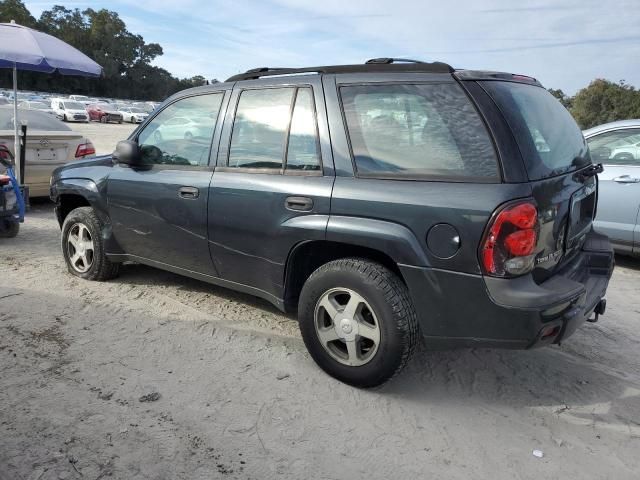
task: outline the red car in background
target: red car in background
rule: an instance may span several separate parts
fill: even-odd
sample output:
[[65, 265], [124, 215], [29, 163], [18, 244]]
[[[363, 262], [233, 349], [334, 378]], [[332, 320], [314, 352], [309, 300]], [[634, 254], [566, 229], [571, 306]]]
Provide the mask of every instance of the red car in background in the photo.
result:
[[113, 122], [122, 124], [123, 118], [121, 114], [112, 106], [108, 104], [104, 103], [97, 103], [95, 104], [91, 104], [86, 107], [87, 112], [91, 121], [99, 121], [103, 123]]

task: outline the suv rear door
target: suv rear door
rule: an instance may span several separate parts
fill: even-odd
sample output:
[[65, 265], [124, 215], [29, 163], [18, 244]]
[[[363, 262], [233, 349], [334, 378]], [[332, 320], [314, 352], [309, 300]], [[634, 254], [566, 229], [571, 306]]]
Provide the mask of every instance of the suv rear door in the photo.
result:
[[208, 210], [208, 227], [211, 255], [221, 278], [266, 292], [278, 299], [282, 299], [285, 263], [290, 252], [298, 242], [325, 238], [334, 173], [326, 120], [322, 87], [319, 77], [299, 77], [271, 78], [238, 82], [234, 87], [221, 140], [218, 160], [211, 187]]

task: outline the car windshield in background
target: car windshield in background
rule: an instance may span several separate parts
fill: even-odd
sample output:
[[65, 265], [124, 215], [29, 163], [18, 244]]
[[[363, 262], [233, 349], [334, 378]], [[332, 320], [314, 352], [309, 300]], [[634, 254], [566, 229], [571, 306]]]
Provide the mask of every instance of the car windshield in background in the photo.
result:
[[[55, 118], [54, 116], [47, 113], [30, 110], [19, 110], [18, 117], [21, 123], [26, 121], [28, 127], [28, 131], [72, 131], [68, 126]], [[0, 108], [0, 130], [14, 130], [13, 113], [12, 108]]]
[[66, 101], [65, 100], [64, 105], [67, 110], [85, 110], [85, 105], [79, 102], [71, 101]]
[[543, 88], [537, 86], [512, 82], [494, 81], [483, 81], [482, 85], [495, 101], [510, 125], [525, 161], [530, 180], [537, 180], [563, 174], [590, 164], [591, 160], [586, 142], [578, 126], [571, 115], [559, 101]]
[[406, 177], [435, 177], [464, 180], [495, 181], [499, 178], [496, 155], [490, 138], [474, 107], [459, 85], [452, 83], [425, 85], [369, 85], [343, 86], [340, 91], [355, 164], [359, 176]]
[[132, 113], [136, 113], [143, 114], [148, 113], [143, 110], [138, 108], [129, 108], [131, 109], [127, 109]]

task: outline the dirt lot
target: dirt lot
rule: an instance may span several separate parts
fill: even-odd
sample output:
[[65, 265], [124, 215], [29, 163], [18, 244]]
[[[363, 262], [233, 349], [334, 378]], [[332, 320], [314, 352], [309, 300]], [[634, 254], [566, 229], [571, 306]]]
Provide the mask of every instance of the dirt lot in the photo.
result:
[[[476, 349], [450, 352], [419, 352], [403, 375], [381, 389], [363, 392], [335, 382], [314, 366], [299, 337], [296, 324], [262, 301], [142, 266], [127, 266], [119, 279], [105, 284], [82, 281], [66, 273], [59, 249], [59, 233], [50, 204], [40, 203], [33, 208], [18, 238], [0, 242], [0, 479], [105, 479], [320, 478], [577, 479], [638, 479], [640, 470], [640, 265], [620, 258], [610, 289], [608, 314], [597, 324], [587, 324], [562, 346], [526, 352]], [[544, 452], [543, 459], [533, 456], [534, 449]]]

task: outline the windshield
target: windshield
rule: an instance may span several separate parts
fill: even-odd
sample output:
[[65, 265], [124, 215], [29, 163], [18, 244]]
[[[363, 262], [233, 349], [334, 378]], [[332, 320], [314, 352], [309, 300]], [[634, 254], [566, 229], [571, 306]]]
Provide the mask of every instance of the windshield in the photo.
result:
[[537, 180], [563, 174], [578, 169], [591, 163], [588, 147], [579, 128], [571, 115], [559, 101], [543, 88], [532, 85], [509, 82], [486, 81], [481, 84], [494, 99], [510, 126], [523, 156], [530, 180]]
[[[54, 116], [47, 113], [30, 110], [21, 110], [18, 111], [18, 117], [21, 123], [26, 121], [29, 131], [72, 131], [68, 126], [55, 118]], [[0, 130], [14, 130], [13, 115], [13, 109], [9, 108], [0, 108]]]
[[85, 105], [79, 102], [71, 101], [68, 101], [64, 102], [64, 108], [68, 110], [85, 110]]
[[140, 114], [146, 113], [145, 111], [139, 108], [131, 108], [128, 110], [132, 113], [142, 113]]

